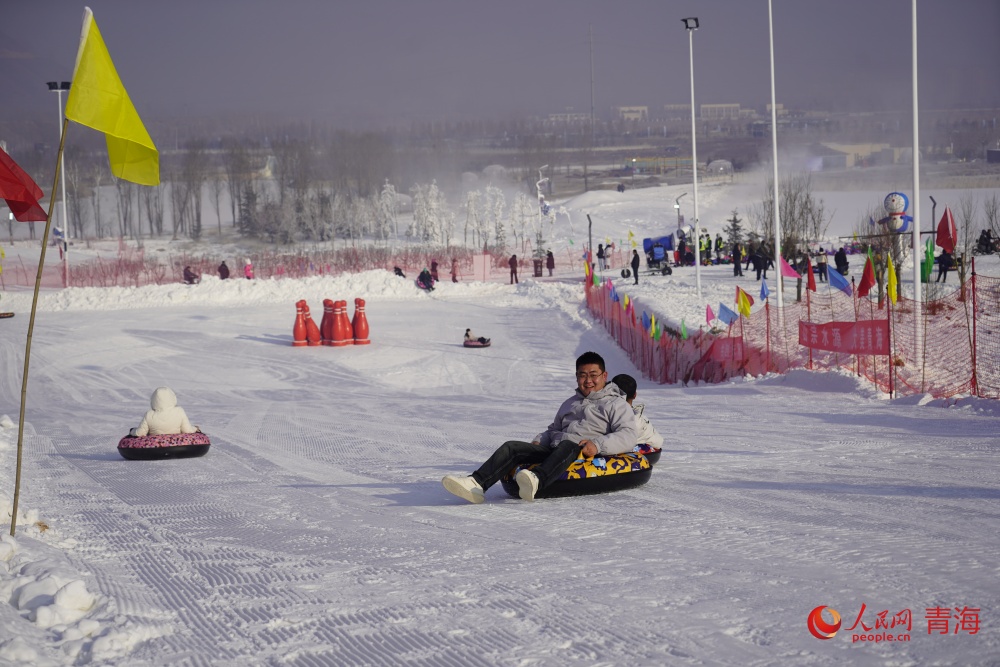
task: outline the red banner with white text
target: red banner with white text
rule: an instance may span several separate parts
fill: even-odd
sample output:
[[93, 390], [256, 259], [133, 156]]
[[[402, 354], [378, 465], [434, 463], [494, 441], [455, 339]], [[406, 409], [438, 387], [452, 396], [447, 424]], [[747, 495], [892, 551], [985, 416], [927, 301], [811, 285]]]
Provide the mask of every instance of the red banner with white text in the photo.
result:
[[799, 344], [808, 348], [849, 354], [890, 355], [889, 320], [868, 320], [866, 321], [834, 321], [820, 324], [806, 321], [799, 321]]

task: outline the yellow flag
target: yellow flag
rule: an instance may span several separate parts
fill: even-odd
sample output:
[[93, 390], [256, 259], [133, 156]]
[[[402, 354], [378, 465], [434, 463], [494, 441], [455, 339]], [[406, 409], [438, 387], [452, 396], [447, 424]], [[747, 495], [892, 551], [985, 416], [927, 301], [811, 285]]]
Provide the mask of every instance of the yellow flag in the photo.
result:
[[892, 304], [895, 304], [897, 300], [897, 279], [896, 274], [890, 253], [887, 253], [887, 287]]
[[751, 306], [753, 305], [753, 301], [752, 297], [739, 287], [737, 285], [737, 290], [736, 303], [738, 312], [749, 319], [751, 313]]
[[90, 9], [85, 8], [81, 39], [65, 111], [67, 119], [105, 133], [111, 170], [116, 177], [143, 185], [156, 185], [160, 183], [158, 152], [133, 105], [118, 75]]

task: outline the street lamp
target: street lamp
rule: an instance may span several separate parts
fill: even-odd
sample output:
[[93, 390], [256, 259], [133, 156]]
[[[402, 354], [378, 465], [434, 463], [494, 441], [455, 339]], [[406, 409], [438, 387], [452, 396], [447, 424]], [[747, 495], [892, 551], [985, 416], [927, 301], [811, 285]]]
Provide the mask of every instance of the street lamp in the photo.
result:
[[631, 179], [631, 186], [633, 190], [634, 188], [634, 179], [636, 167], [636, 159], [632, 157]]
[[[68, 241], [70, 237], [67, 212], [66, 197], [64, 155], [60, 153], [60, 166], [62, 198], [62, 216], [64, 239], [63, 257], [64, 261], [64, 283], [68, 288], [69, 284], [69, 274]], [[60, 144], [62, 141], [62, 135], [64, 126], [64, 122], [62, 98], [62, 93], [70, 90], [70, 82], [65, 81], [59, 82], [51, 81], [46, 83], [49, 90], [57, 93], [58, 99], [59, 124], [60, 132]]]
[[[696, 237], [699, 232], [699, 217], [698, 206], [696, 132], [693, 54], [693, 34], [699, 27], [699, 20], [696, 16], [682, 19], [689, 36], [690, 87], [691, 91], [692, 163], [693, 187], [693, 197], [694, 215], [693, 226]], [[700, 274], [700, 243], [694, 242], [696, 265], [696, 287], [699, 301], [702, 297]]]
[[678, 225], [678, 232], [680, 232], [682, 228], [682, 221], [679, 202], [682, 197], [688, 194], [685, 192], [675, 199], [674, 207], [676, 210]]

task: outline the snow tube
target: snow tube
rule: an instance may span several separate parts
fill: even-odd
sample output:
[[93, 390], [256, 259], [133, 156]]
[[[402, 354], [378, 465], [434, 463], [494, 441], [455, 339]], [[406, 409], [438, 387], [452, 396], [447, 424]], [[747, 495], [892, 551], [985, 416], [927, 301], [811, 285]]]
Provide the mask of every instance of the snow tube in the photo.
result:
[[[612, 456], [600, 456], [578, 459], [557, 479], [536, 494], [537, 498], [561, 497], [617, 491], [640, 486], [648, 481], [652, 472], [652, 465], [644, 455], [633, 452]], [[532, 469], [538, 464], [531, 464], [524, 466], [517, 466], [500, 480], [505, 491], [514, 498], [519, 498], [519, 491], [515, 476], [517, 472], [523, 468]]]
[[463, 343], [464, 347], [473, 348], [483, 348], [488, 347], [492, 344], [489, 338], [485, 342], [481, 342], [477, 339], [473, 340], [465, 340]]
[[15, 313], [13, 312], [0, 312], [0, 319], [14, 317]]
[[636, 446], [633, 452], [641, 454], [648, 460], [651, 465], [655, 465], [661, 457], [661, 449], [656, 449], [647, 444], [641, 444]]
[[198, 432], [189, 434], [154, 435], [139, 437], [126, 436], [118, 442], [118, 451], [123, 458], [131, 460], [151, 460], [169, 458], [187, 458], [204, 456], [208, 451], [210, 446], [210, 440], [205, 434]]
[[428, 285], [419, 280], [414, 280], [415, 284], [418, 288], [423, 290], [429, 292], [434, 290], [433, 284]]

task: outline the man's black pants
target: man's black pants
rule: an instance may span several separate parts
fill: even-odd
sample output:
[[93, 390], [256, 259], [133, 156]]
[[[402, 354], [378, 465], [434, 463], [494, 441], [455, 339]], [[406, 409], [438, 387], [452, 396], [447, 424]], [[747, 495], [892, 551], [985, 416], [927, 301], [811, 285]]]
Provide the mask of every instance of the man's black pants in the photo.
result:
[[543, 489], [561, 474], [576, 460], [580, 457], [581, 445], [565, 439], [556, 448], [519, 441], [509, 441], [500, 446], [493, 454], [472, 476], [485, 490], [492, 486], [515, 467], [521, 464], [540, 463], [533, 471], [539, 479], [539, 489]]

